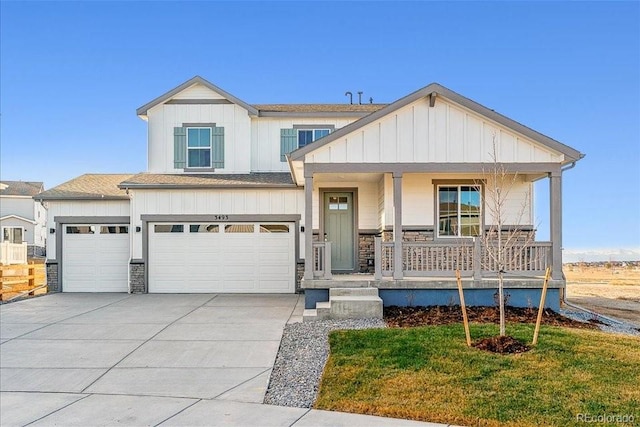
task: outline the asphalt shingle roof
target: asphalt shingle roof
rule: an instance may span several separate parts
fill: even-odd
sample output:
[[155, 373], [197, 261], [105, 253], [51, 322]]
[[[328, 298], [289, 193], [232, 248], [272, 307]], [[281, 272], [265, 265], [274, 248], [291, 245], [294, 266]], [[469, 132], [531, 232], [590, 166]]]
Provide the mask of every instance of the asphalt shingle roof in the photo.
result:
[[85, 174], [57, 186], [39, 194], [35, 199], [44, 200], [55, 200], [78, 199], [83, 200], [128, 199], [125, 190], [118, 188], [118, 184], [132, 176], [132, 174]]
[[239, 174], [159, 174], [143, 173], [132, 176], [124, 180], [120, 184], [120, 188], [198, 188], [241, 187], [296, 187], [289, 172], [284, 173], [261, 173]]
[[22, 196], [31, 197], [37, 195], [43, 188], [43, 182], [12, 181], [1, 181], [1, 184], [7, 185], [7, 187], [3, 189], [4, 186], [0, 186], [0, 196]]

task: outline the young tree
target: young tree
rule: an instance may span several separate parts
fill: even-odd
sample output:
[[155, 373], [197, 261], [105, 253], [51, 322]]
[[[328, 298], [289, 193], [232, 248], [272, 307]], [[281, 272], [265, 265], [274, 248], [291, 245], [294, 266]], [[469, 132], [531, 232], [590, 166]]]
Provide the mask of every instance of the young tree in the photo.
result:
[[523, 220], [530, 216], [531, 205], [530, 200], [531, 194], [530, 185], [519, 197], [521, 201], [517, 209], [513, 209], [514, 196], [510, 197], [514, 189], [523, 187], [520, 177], [517, 172], [510, 172], [499, 159], [495, 134], [492, 140], [492, 152], [490, 153], [492, 164], [489, 170], [484, 171], [484, 177], [476, 185], [484, 185], [484, 190], [481, 194], [484, 209], [485, 221], [488, 225], [487, 231], [480, 230], [479, 234], [482, 250], [481, 262], [483, 271], [492, 271], [497, 273], [498, 289], [498, 298], [500, 321], [500, 336], [506, 336], [505, 315], [505, 299], [504, 284], [506, 271], [513, 267], [515, 260], [525, 259], [530, 264], [532, 255], [528, 249], [534, 239], [534, 230], [523, 228]]

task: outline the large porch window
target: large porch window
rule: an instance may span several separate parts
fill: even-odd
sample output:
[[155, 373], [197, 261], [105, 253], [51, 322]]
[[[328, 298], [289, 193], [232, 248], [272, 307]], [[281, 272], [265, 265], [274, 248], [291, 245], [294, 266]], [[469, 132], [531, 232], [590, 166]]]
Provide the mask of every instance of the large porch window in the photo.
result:
[[481, 223], [481, 190], [480, 186], [470, 185], [442, 185], [438, 187], [438, 237], [471, 237], [480, 235]]

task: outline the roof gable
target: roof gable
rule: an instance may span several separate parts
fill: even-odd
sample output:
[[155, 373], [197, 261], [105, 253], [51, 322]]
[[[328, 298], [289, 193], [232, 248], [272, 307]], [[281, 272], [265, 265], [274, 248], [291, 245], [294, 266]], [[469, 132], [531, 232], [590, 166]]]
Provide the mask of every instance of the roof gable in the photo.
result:
[[174, 98], [181, 99], [185, 99], [185, 95], [181, 96], [184, 91], [193, 90], [193, 86], [200, 85], [214, 92], [220, 96], [218, 99], [222, 99], [238, 105], [247, 110], [250, 115], [258, 115], [258, 111], [256, 108], [214, 85], [205, 79], [199, 76], [195, 76], [173, 89], [158, 97], [146, 104], [140, 107], [136, 110], [136, 114], [142, 117], [146, 117], [148, 110], [149, 110], [159, 104], [169, 101]]
[[565, 161], [575, 161], [585, 156], [578, 151], [500, 114], [481, 105], [436, 83], [433, 83], [412, 93], [363, 118], [344, 127], [313, 143], [299, 149], [290, 154], [291, 161], [301, 160], [307, 155], [333, 142], [341, 139], [373, 123], [391, 115], [401, 109], [422, 99], [428, 99], [430, 107], [434, 106], [439, 97], [450, 101], [480, 116], [505, 128], [523, 136], [544, 147], [565, 156]]
[[0, 221], [4, 221], [10, 219], [14, 219], [25, 222], [31, 224], [36, 224], [36, 221], [17, 215], [13, 214], [9, 215], [8, 215], [1, 217], [0, 216]]

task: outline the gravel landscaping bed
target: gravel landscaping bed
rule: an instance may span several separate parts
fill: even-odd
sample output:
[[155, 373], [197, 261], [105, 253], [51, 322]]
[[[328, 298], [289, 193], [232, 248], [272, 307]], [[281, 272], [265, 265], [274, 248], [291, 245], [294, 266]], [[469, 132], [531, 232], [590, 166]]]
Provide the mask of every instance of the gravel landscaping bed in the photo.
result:
[[620, 321], [613, 321], [606, 317], [600, 316], [594, 313], [567, 307], [559, 310], [561, 314], [569, 318], [580, 322], [591, 323], [596, 323], [599, 328], [604, 332], [628, 334], [629, 335], [640, 336], [640, 331], [633, 325]]
[[[330, 320], [288, 324], [285, 328], [270, 380], [269, 386], [265, 396], [264, 403], [274, 405], [307, 408], [312, 406], [316, 398], [320, 381], [329, 352], [328, 335], [330, 331], [341, 329], [363, 329], [388, 327], [383, 319], [352, 319], [338, 321]], [[640, 336], [640, 331], [631, 325], [621, 322], [617, 322], [580, 310], [568, 307], [560, 310], [559, 314], [575, 321], [596, 326], [606, 332], [619, 333]]]
[[310, 408], [315, 401], [321, 376], [329, 354], [328, 335], [330, 331], [341, 329], [357, 329], [380, 328], [387, 327], [383, 319], [352, 319], [339, 321], [329, 320], [288, 324], [285, 328], [264, 401], [265, 404], [305, 408]]

